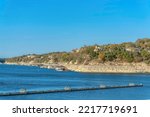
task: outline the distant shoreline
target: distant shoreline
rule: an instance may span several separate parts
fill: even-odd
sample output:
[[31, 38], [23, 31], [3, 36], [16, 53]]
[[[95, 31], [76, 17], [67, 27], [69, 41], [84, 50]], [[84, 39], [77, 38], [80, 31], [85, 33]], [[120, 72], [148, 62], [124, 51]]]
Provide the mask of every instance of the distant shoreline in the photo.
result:
[[93, 65], [67, 65], [69, 64], [65, 65], [64, 66], [73, 71], [80, 72], [95, 73], [122, 73], [120, 74], [127, 73], [125, 74], [130, 73], [150, 73], [150, 66], [149, 66], [144, 63], [118, 63], [120, 64], [112, 63], [103, 63], [105, 64]]
[[54, 69], [59, 68], [63, 68], [67, 70], [76, 72], [91, 73], [108, 73], [119, 74], [117, 73], [122, 74], [130, 74], [139, 73], [146, 74], [150, 73], [150, 66], [144, 63], [102, 63], [98, 65], [82, 65], [84, 64], [78, 65], [64, 63], [52, 64], [36, 63], [32, 64], [28, 63], [22, 63], [24, 62], [18, 63], [6, 63], [8, 62], [4, 63], [4, 64], [13, 65], [18, 65], [33, 66], [37, 66], [41, 68]]
[[5, 63], [12, 64], [24, 65], [33, 66], [38, 66], [42, 68], [55, 69], [58, 71], [67, 71], [67, 70], [79, 72], [96, 73], [150, 73], [150, 40], [149, 38], [145, 38], [143, 39], [138, 39], [137, 41], [133, 42], [126, 42], [119, 44], [96, 45], [90, 46], [85, 46], [78, 49], [75, 49], [69, 52], [53, 52], [45, 54], [38, 55], [36, 54], [32, 54], [24, 55], [16, 57], [5, 59]]

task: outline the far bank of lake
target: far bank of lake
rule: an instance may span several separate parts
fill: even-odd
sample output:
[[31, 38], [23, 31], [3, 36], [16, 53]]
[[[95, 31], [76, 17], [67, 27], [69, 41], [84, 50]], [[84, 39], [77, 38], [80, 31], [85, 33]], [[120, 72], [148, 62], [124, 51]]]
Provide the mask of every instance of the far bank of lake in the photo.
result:
[[77, 64], [61, 63], [53, 63], [49, 64], [45, 63], [26, 63], [24, 62], [12, 63], [6, 62], [5, 64], [23, 65], [32, 66], [38, 66], [43, 68], [54, 69], [59, 68], [63, 70], [67, 70], [79, 72], [96, 73], [150, 73], [150, 65], [148, 65], [144, 63], [119, 63], [111, 62], [95, 64], [83, 65], [85, 64]]

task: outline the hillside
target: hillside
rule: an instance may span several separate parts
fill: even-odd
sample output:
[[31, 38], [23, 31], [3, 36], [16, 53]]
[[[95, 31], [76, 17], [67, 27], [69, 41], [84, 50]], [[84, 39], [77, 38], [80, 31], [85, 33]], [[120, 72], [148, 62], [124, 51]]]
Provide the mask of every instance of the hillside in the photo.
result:
[[79, 65], [96, 65], [109, 62], [122, 63], [146, 63], [148, 66], [150, 63], [150, 40], [149, 38], [145, 38], [143, 39], [139, 39], [135, 42], [127, 42], [119, 44], [114, 44], [100, 45], [86, 46], [82, 47], [79, 49], [75, 49], [70, 52], [58, 52], [45, 54], [39, 55], [34, 54], [30, 55], [26, 55], [17, 57], [11, 58], [6, 59], [6, 62], [9, 63], [17, 63], [24, 62], [22, 63], [41, 64], [64, 63], [68, 64]]

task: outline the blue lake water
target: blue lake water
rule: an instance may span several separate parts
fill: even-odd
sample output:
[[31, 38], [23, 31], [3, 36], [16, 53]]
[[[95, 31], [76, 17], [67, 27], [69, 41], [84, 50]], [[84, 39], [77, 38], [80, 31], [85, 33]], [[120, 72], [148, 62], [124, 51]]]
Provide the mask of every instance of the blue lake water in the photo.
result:
[[19, 66], [13, 65], [0, 65], [0, 92], [20, 91], [20, 89], [35, 90], [56, 89], [64, 89], [64, 87], [68, 86], [73, 88], [86, 87], [93, 87], [101, 85], [99, 84], [110, 85], [126, 85], [130, 83], [143, 83], [144, 86], [142, 87], [127, 88], [99, 90], [86, 91], [70, 92], [53, 93], [41, 94], [26, 95], [10, 96], [0, 96], [0, 100], [4, 100], [2, 99], [9, 100], [141, 100], [150, 99], [150, 74], [104, 74], [84, 73], [80, 73], [68, 71], [66, 72], [61, 72], [53, 70], [46, 69], [42, 69], [37, 67]]

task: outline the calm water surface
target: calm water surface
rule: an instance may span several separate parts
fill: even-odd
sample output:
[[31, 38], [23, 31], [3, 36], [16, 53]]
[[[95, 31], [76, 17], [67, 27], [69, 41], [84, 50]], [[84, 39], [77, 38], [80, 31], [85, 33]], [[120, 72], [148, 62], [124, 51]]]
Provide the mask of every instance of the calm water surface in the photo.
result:
[[68, 86], [74, 88], [99, 86], [100, 84], [111, 85], [126, 85], [129, 83], [143, 83], [144, 87], [130, 88], [118, 89], [96, 90], [88, 91], [68, 92], [58, 93], [36, 94], [32, 95], [10, 96], [0, 96], [0, 100], [5, 99], [10, 100], [8, 99], [19, 100], [72, 100], [124, 100], [141, 100], [150, 99], [150, 74], [100, 74], [88, 73], [66, 72], [60, 72], [53, 70], [43, 69], [36, 67], [19, 66], [11, 65], [0, 65], [0, 92], [2, 92], [19, 91], [20, 89], [35, 90], [56, 89], [64, 89], [64, 87]]

